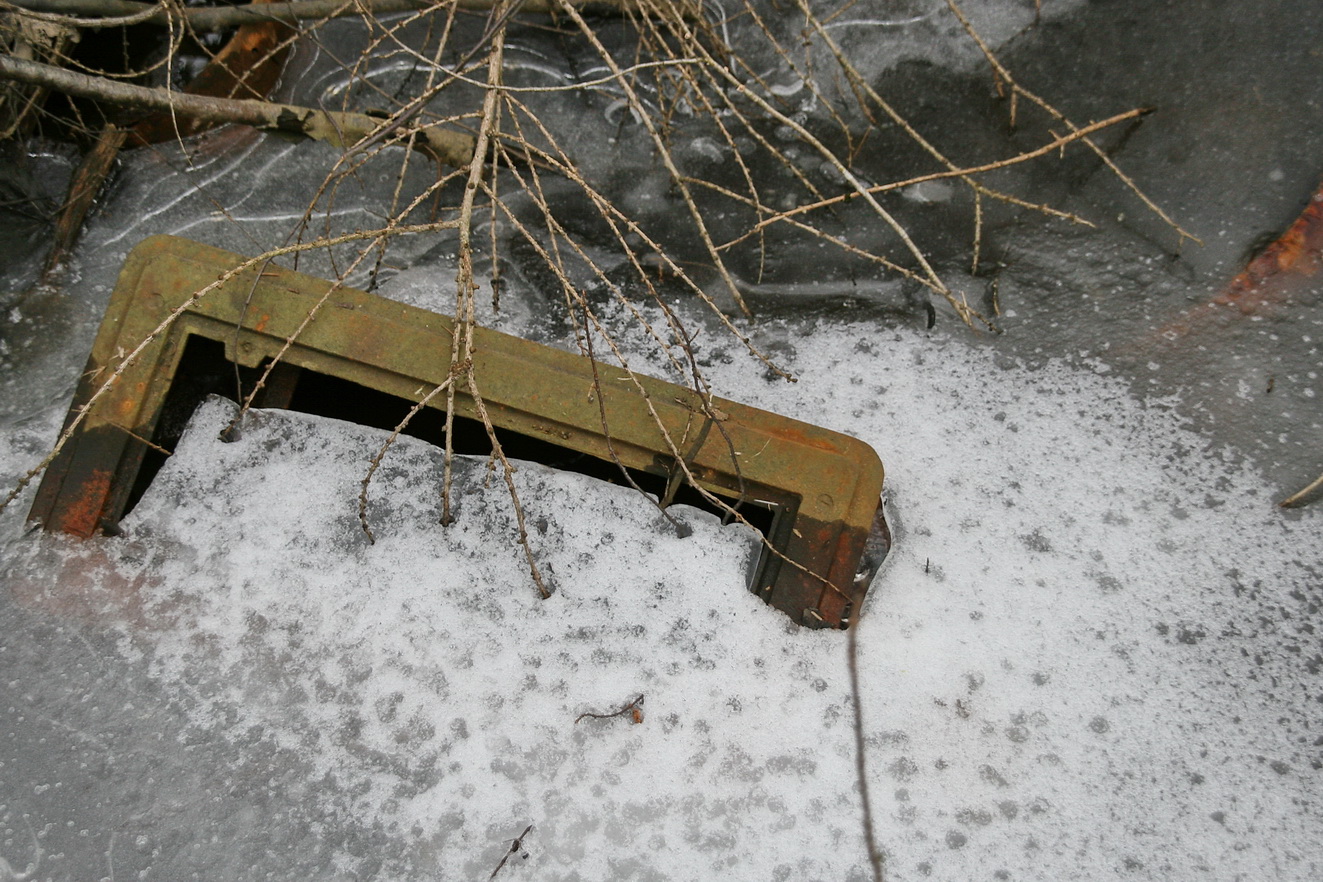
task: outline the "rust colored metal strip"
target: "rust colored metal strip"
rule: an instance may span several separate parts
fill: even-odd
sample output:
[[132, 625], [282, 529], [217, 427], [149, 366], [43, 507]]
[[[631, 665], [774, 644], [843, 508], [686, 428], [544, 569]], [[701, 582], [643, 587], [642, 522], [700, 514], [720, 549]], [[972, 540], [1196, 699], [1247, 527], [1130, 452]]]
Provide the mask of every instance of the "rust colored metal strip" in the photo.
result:
[[[273, 21], [256, 21], [240, 26], [231, 38], [189, 83], [185, 90], [191, 94], [222, 98], [264, 100], [279, 79], [290, 51], [288, 43], [294, 32], [289, 25]], [[156, 113], [138, 122], [131, 130], [131, 146], [140, 146], [160, 143], [197, 134], [212, 128], [214, 124], [167, 113]], [[254, 6], [268, 4], [272, 0], [254, 0]]]
[[[475, 330], [474, 366], [494, 426], [608, 463], [614, 461], [666, 485], [677, 465], [649, 407], [657, 414], [700, 486], [745, 511], [758, 512], [768, 542], [751, 576], [751, 590], [802, 625], [843, 628], [890, 544], [880, 506], [884, 469], [874, 449], [853, 437], [729, 401], [715, 400], [721, 431], [713, 431], [693, 389], [638, 375], [642, 392], [622, 369], [480, 327]], [[141, 476], [171, 398], [196, 381], [185, 353], [198, 338], [223, 351], [230, 371], [256, 368], [274, 358], [317, 302], [333, 287], [327, 281], [270, 266], [239, 275], [185, 310], [98, 401], [45, 475], [29, 517], [49, 529], [84, 536], [115, 531]], [[450, 376], [452, 319], [349, 288], [338, 288], [285, 354], [282, 371], [335, 378], [409, 403]], [[243, 261], [239, 255], [163, 235], [141, 242], [126, 261], [74, 400], [69, 419], [134, 347], [191, 296]], [[304, 380], [287, 372], [271, 404], [288, 404]], [[476, 417], [471, 398], [456, 395], [456, 417]], [[611, 440], [604, 434], [597, 394], [601, 396]]]

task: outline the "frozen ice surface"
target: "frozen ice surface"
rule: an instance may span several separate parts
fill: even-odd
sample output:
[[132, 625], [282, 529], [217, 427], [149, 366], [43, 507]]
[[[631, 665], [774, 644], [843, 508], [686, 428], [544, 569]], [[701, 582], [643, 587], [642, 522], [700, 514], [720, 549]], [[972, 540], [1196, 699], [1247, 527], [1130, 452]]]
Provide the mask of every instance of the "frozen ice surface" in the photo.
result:
[[[388, 453], [371, 486], [372, 546], [356, 524], [358, 482], [384, 437], [375, 430], [275, 411], [252, 414], [238, 443], [215, 440], [230, 407], [217, 399], [203, 408], [120, 537], [64, 554], [103, 574], [101, 586], [134, 580], [142, 607], [118, 610], [119, 649], [185, 719], [163, 750], [218, 751], [242, 767], [270, 754], [298, 756], [297, 771], [271, 777], [261, 826], [240, 832], [248, 847], [312, 835], [347, 879], [482, 878], [529, 822], [528, 857], [502, 871], [541, 879], [864, 878], [842, 634], [802, 631], [742, 588], [749, 540], [692, 511], [693, 537], [677, 539], [647, 503], [627, 491], [524, 463], [518, 475], [534, 548], [558, 587], [552, 600], [538, 601], [519, 554], [505, 491], [480, 460], [460, 468], [460, 522], [446, 531], [437, 526], [436, 451], [406, 439]], [[897, 546], [873, 588], [860, 636], [869, 771], [890, 878], [1318, 878], [1319, 656], [1316, 635], [1320, 548], [1317, 514], [1283, 520], [1257, 474], [1224, 460], [1160, 401], [1134, 402], [1117, 381], [1058, 364], [1030, 371], [961, 342], [849, 325], [798, 326], [797, 385], [772, 384], [743, 363], [714, 368], [716, 380], [753, 402], [851, 431], [877, 447], [886, 462]], [[643, 722], [574, 718], [617, 708], [643, 693]], [[32, 537], [13, 542], [24, 560], [64, 543]], [[55, 585], [27, 590], [30, 604], [59, 598]], [[276, 808], [295, 801], [315, 822]]]
[[[1318, 473], [1318, 292], [1250, 324], [1214, 328], [1173, 354], [1153, 344], [1164, 323], [1211, 297], [1259, 235], [1282, 229], [1317, 182], [1319, 92], [1309, 53], [1318, 11], [1279, 3], [1249, 21], [1241, 4], [1203, 0], [1178, 17], [1154, 5], [1043, 3], [1049, 24], [1004, 45], [1013, 71], [1081, 121], [1145, 103], [1160, 109], [1116, 149], [1124, 167], [1208, 245], [1165, 256], [1169, 236], [1115, 182], [1075, 157], [1015, 179], [1105, 225], [1086, 235], [1024, 221], [986, 231], [1001, 277], [1004, 336], [979, 343], [945, 325], [929, 338], [894, 311], [870, 322], [761, 321], [753, 333], [801, 382], [775, 385], [733, 345], [702, 335], [699, 355], [720, 393], [860, 436], [882, 453], [897, 546], [875, 585], [860, 635], [869, 776], [890, 879], [1319, 879], [1320, 671], [1320, 509], [1280, 513], [1281, 458], [1306, 479]], [[119, 538], [83, 543], [24, 533], [25, 497], [0, 519], [0, 860], [39, 879], [485, 879], [521, 830], [536, 825], [499, 879], [865, 879], [841, 635], [802, 632], [742, 590], [748, 538], [689, 512], [695, 535], [678, 540], [645, 502], [625, 492], [528, 465], [519, 472], [533, 545], [559, 591], [538, 602], [518, 551], [502, 485], [477, 462], [461, 470], [461, 521], [446, 532], [436, 526], [436, 453], [406, 440], [389, 453], [371, 488], [372, 546], [356, 525], [358, 483], [383, 437], [359, 428], [285, 414], [258, 414], [239, 443], [214, 442], [223, 405], [210, 406]], [[5, 310], [0, 471], [9, 487], [50, 445], [123, 254], [143, 235], [171, 231], [250, 253], [287, 236], [335, 152], [225, 132], [127, 160], [113, 197], [88, 229], [63, 297]], [[923, 125], [976, 158], [1006, 149], [1000, 107], [985, 151], [961, 134], [988, 109], [989, 78], [930, 16], [940, 3], [912, 2], [888, 11], [888, 21], [832, 29]], [[446, 310], [454, 249], [432, 239], [424, 252], [401, 249], [387, 294]], [[779, 251], [760, 295], [791, 302], [806, 273], [826, 301], [846, 275], [814, 250]], [[610, 162], [635, 163], [617, 182], [642, 215], [673, 210], [636, 132], [625, 126]], [[313, 221], [317, 233], [369, 223], [391, 176], [368, 167]], [[558, 338], [531, 262], [505, 268], [511, 329]], [[967, 4], [984, 34], [1005, 41], [1033, 15], [1031, 2]], [[551, 111], [566, 130], [622, 120], [607, 90]], [[559, 65], [533, 40], [511, 52], [521, 83], [555, 82]], [[341, 96], [321, 57], [291, 71], [288, 95]], [[774, 93], [806, 114], [807, 90], [769, 60]], [[611, 711], [642, 693], [644, 721], [575, 719], [583, 711]], [[921, 227], [948, 202], [909, 199], [896, 209]], [[721, 161], [702, 138], [680, 146], [684, 163]]]

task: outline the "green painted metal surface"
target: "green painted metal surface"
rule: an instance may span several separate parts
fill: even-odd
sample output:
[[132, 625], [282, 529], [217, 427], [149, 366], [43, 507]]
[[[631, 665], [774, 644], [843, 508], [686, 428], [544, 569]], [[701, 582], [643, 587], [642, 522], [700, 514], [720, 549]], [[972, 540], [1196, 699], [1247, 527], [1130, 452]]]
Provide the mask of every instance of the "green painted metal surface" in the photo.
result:
[[[452, 319], [275, 266], [241, 272], [201, 298], [194, 295], [245, 261], [240, 255], [164, 235], [145, 240], [128, 256], [65, 425], [142, 341], [157, 334], [96, 402], [45, 475], [30, 515], [47, 529], [85, 536], [114, 531], [141, 484], [162, 433], [167, 404], [189, 400], [182, 388], [201, 387], [186, 349], [203, 339], [240, 370], [256, 368], [276, 357], [313, 310], [315, 314], [281, 357], [283, 374], [274, 374], [265, 405], [290, 406], [290, 390], [312, 376], [333, 378], [413, 404], [451, 375]], [[698, 484], [759, 523], [767, 541], [751, 579], [751, 590], [805, 626], [847, 625], [889, 543], [880, 503], [884, 467], [871, 447], [852, 437], [719, 398], [705, 409], [694, 390], [622, 370], [572, 353], [476, 327], [473, 353], [475, 375], [493, 425], [515, 437], [538, 440], [616, 470], [623, 467], [675, 489], [678, 450]], [[456, 417], [477, 417], [469, 395], [456, 394]], [[429, 404], [445, 408], [444, 395]]]

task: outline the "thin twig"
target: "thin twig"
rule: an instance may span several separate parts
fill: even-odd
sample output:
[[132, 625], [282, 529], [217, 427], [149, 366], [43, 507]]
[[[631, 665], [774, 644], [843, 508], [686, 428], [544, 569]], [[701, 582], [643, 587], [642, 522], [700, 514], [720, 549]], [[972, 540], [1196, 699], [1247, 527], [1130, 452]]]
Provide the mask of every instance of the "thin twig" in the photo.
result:
[[[1136, 108], [1078, 129], [1069, 135], [1061, 136], [1037, 148], [1006, 159], [969, 167], [937, 172], [867, 188], [869, 193], [878, 194], [902, 189], [922, 183], [944, 179], [969, 177], [1009, 167], [1049, 154], [1074, 141], [1087, 139], [1088, 135], [1122, 122], [1140, 117], [1150, 112], [1149, 108]], [[849, 201], [855, 194], [849, 193], [825, 199], [775, 214], [759, 222], [755, 228], [764, 227], [791, 217], [826, 208]], [[1090, 226], [1094, 224], [1083, 222]]]
[[631, 106], [648, 133], [658, 154], [682, 197], [695, 228], [728, 290], [742, 312], [747, 316], [751, 314], [708, 230], [707, 220], [694, 201], [692, 194], [676, 164], [669, 148], [656, 123], [648, 113], [636, 90], [624, 75], [621, 67], [599, 39], [595, 31], [589, 26], [575, 6], [567, 0], [558, 0], [563, 10], [593, 47], [604, 64], [618, 77]]
[[862, 703], [858, 666], [858, 639], [859, 627], [858, 620], [863, 594], [863, 590], [857, 590], [852, 614], [855, 620], [847, 632], [847, 664], [850, 682], [855, 748], [856, 775], [861, 798], [861, 816], [867, 852], [874, 882], [884, 882], [885, 857], [876, 840], [866, 764], [866, 740], [864, 735]]
[[[73, 22], [82, 27], [101, 27], [129, 23], [145, 23], [164, 25], [182, 18], [195, 30], [210, 31], [272, 21], [294, 24], [304, 21], [356, 15], [382, 15], [405, 12], [446, 10], [456, 8], [472, 11], [490, 11], [501, 0], [320, 0], [302, 0], [223, 7], [189, 7], [122, 0], [5, 0], [0, 6], [18, 10], [74, 17]], [[573, 0], [578, 4], [596, 11], [607, 11], [626, 14], [634, 10], [632, 0]], [[554, 0], [525, 0], [515, 6], [515, 11], [533, 14], [550, 14], [558, 7]]]
[[645, 698], [645, 694], [640, 694], [615, 711], [606, 713], [584, 712], [577, 717], [574, 722], [576, 724], [585, 718], [602, 719], [609, 719], [630, 714], [634, 723], [642, 722], [641, 708]]
[[[267, 131], [316, 139], [344, 148], [353, 148], [372, 139], [387, 126], [382, 120], [365, 114], [333, 111], [248, 99], [229, 99], [133, 85], [78, 73], [54, 66], [0, 54], [0, 78], [40, 85], [71, 95], [123, 106], [168, 112], [212, 123], [237, 123]], [[419, 128], [419, 145], [437, 160], [456, 167], [467, 166], [474, 156], [475, 141], [466, 134], [432, 126]]]
[[[1081, 129], [1045, 100], [1021, 86], [990, 49], [979, 33], [975, 30], [959, 5], [953, 0], [946, 0], [948, 6], [970, 37], [976, 44], [998, 76], [1010, 86], [1014, 94], [1023, 96], [1075, 132]], [[1182, 227], [1144, 193], [1135, 182], [1118, 167], [1110, 155], [1089, 138], [1083, 138], [1084, 142], [1108, 168], [1145, 206], [1178, 234], [1179, 242], [1188, 239], [1202, 246], [1202, 241]]]
[[456, 376], [452, 373], [450, 377], [434, 388], [411, 408], [373, 458], [361, 483], [358, 512], [360, 524], [370, 543], [375, 544], [375, 537], [370, 527], [367, 516], [368, 490], [371, 480], [387, 452], [416, 415], [437, 395], [451, 387]]
[[530, 823], [519, 836], [513, 840], [508, 851], [504, 855], [489, 877], [489, 882], [494, 879], [501, 869], [505, 866], [511, 855], [518, 853], [523, 847], [523, 841], [533, 829], [534, 825]]
[[1288, 508], [1300, 507], [1307, 504], [1312, 501], [1312, 496], [1316, 491], [1323, 490], [1323, 475], [1320, 475], [1317, 479], [1301, 490], [1280, 502], [1279, 507]]

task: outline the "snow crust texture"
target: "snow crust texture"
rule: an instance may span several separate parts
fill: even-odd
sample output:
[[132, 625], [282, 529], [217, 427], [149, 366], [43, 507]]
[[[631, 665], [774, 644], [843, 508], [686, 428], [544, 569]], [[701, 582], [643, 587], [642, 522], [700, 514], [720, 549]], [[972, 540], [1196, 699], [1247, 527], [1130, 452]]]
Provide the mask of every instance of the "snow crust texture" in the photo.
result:
[[[866, 879], [842, 633], [800, 630], [743, 588], [753, 537], [692, 509], [680, 513], [695, 532], [683, 540], [632, 491], [528, 463], [517, 474], [533, 547], [558, 590], [539, 601], [514, 538], [517, 527], [502, 484], [480, 460], [460, 464], [458, 523], [439, 528], [439, 451], [406, 438], [388, 452], [370, 487], [371, 545], [357, 524], [357, 490], [384, 433], [300, 414], [254, 412], [236, 443], [216, 440], [233, 407], [217, 398], [206, 404], [118, 538], [73, 550], [60, 539], [14, 538], [31, 571], [96, 554], [101, 586], [129, 580], [143, 603], [118, 621], [118, 654], [138, 660], [186, 722], [169, 749], [294, 758], [265, 790], [272, 814], [249, 838], [322, 842], [321, 872], [351, 879], [485, 878], [529, 822], [535, 826], [501, 874], [536, 879]], [[1136, 403], [1109, 379], [1063, 365], [1031, 370], [962, 343], [838, 324], [797, 330], [796, 385], [770, 384], [753, 367], [715, 364], [715, 380], [757, 404], [853, 432], [876, 447], [886, 463], [896, 549], [875, 582], [859, 635], [868, 771], [889, 879], [1317, 879], [1320, 659], [1317, 637], [1320, 544], [1316, 514], [1284, 520], [1257, 477], [1184, 430], [1164, 402]], [[641, 717], [575, 718], [614, 711], [642, 694]]]

